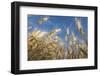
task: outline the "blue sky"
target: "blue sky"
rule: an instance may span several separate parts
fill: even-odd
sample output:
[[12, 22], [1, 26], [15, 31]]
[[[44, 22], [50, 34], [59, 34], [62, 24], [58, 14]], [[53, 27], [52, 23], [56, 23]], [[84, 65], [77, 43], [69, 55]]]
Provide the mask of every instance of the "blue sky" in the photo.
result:
[[71, 31], [73, 31], [77, 37], [80, 37], [80, 34], [77, 30], [75, 22], [75, 18], [76, 18], [80, 19], [84, 32], [87, 33], [88, 31], [88, 18], [86, 17], [82, 17], [68, 16], [47, 16], [48, 18], [49, 19], [41, 24], [37, 24], [37, 23], [40, 19], [44, 17], [44, 15], [28, 15], [28, 29], [29, 27], [28, 32], [32, 32], [33, 30], [37, 28], [38, 29], [42, 31], [46, 31], [49, 32], [56, 28], [60, 28], [61, 30], [61, 32], [57, 34], [58, 36], [62, 38], [63, 41], [65, 38], [66, 32], [66, 28], [69, 27]]

